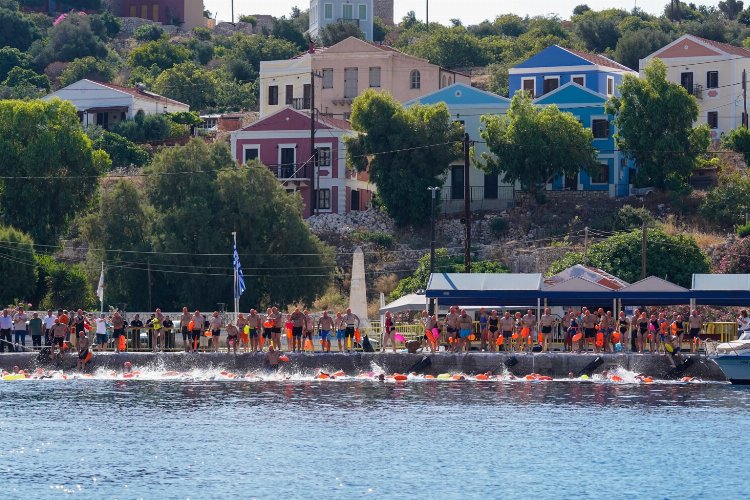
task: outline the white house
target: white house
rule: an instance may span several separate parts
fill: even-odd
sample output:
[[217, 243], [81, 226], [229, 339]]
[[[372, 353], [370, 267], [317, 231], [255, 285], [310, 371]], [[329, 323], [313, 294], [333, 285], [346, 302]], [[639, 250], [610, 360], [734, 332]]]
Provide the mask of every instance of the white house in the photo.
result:
[[309, 28], [308, 33], [313, 40], [318, 37], [320, 30], [329, 24], [338, 22], [347, 23], [353, 23], [358, 26], [365, 36], [366, 40], [373, 41], [373, 0], [311, 0], [309, 14]]
[[76, 107], [80, 119], [84, 127], [95, 124], [107, 129], [118, 122], [134, 118], [136, 114], [140, 112], [147, 115], [153, 114], [189, 111], [189, 105], [168, 98], [148, 91], [143, 88], [134, 88], [82, 79], [44, 97], [44, 101], [56, 98], [69, 101]]

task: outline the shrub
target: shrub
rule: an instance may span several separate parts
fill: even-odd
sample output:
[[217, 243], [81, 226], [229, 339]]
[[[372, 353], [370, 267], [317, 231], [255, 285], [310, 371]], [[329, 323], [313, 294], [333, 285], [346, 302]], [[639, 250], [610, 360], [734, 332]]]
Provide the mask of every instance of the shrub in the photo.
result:
[[508, 220], [501, 217], [499, 217], [492, 220], [489, 225], [490, 226], [490, 230], [494, 236], [499, 237], [507, 234], [510, 225]]
[[612, 229], [616, 231], [623, 230], [628, 230], [640, 227], [645, 222], [647, 226], [652, 226], [654, 221], [654, 217], [647, 209], [634, 207], [630, 205], [624, 205], [614, 214], [612, 222]]
[[392, 247], [394, 243], [394, 238], [392, 234], [381, 232], [359, 231], [354, 231], [352, 234], [352, 239], [357, 241], [368, 242], [387, 248]]
[[736, 234], [741, 238], [746, 238], [744, 237], [750, 236], [750, 223], [748, 223], [737, 227]]
[[135, 39], [143, 42], [152, 41], [156, 41], [167, 37], [166, 33], [162, 27], [154, 24], [145, 24], [140, 26], [135, 30], [133, 35]]
[[713, 225], [726, 229], [731, 229], [734, 225], [743, 220], [745, 215], [750, 213], [750, 177], [739, 173], [734, 173], [724, 178], [719, 186], [708, 193], [699, 210], [700, 214]]

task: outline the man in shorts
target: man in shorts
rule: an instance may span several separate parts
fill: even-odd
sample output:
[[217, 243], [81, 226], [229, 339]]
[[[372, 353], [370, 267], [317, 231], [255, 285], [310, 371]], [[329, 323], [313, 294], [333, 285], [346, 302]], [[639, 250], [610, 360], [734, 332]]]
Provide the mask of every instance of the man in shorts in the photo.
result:
[[273, 308], [268, 308], [263, 322], [263, 342], [259, 342], [258, 350], [261, 351], [263, 346], [265, 342], [272, 343], [274, 335], [273, 333], [274, 329], [274, 313]]
[[296, 352], [298, 350], [302, 353], [302, 337], [305, 326], [305, 315], [300, 310], [298, 306], [290, 315], [289, 318], [292, 323], [292, 335], [293, 339], [292, 348], [292, 352]]
[[342, 343], [344, 342], [345, 336], [345, 330], [346, 326], [343, 320], [343, 316], [341, 312], [337, 312], [336, 316], [334, 320], [334, 327], [336, 330], [336, 335], [338, 346], [339, 353], [343, 351]]
[[219, 347], [219, 343], [221, 332], [223, 325], [223, 321], [219, 314], [218, 310], [214, 312], [210, 321], [211, 340], [211, 344], [215, 352], [218, 352]]
[[259, 338], [261, 330], [262, 324], [262, 317], [257, 313], [256, 309], [251, 309], [249, 316], [247, 317], [248, 335], [250, 348], [250, 352], [255, 352], [258, 350], [259, 342]]
[[532, 309], [528, 309], [526, 314], [522, 317], [522, 328], [528, 328], [528, 337], [523, 339], [522, 340], [524, 344], [530, 345], [530, 341], [537, 338], [537, 318]]
[[[115, 352], [120, 352], [120, 337], [125, 337], [125, 322], [121, 315], [120, 315], [119, 311], [116, 311], [113, 316], [112, 320], [113, 332], [113, 337], [115, 345]], [[60, 323], [63, 323], [62, 320], [59, 320]]]
[[61, 353], [64, 349], [65, 338], [68, 332], [68, 328], [67, 324], [61, 323], [59, 319], [56, 319], [52, 331], [53, 340], [52, 343], [53, 347], [57, 346]]
[[592, 314], [588, 309], [586, 309], [581, 320], [581, 326], [583, 329], [584, 336], [583, 336], [581, 348], [585, 350], [589, 339], [594, 343], [594, 348], [595, 352], [599, 352], [595, 342], [596, 338], [596, 326], [597, 320], [596, 316]]
[[698, 314], [698, 311], [694, 309], [691, 312], [688, 323], [689, 327], [688, 338], [691, 343], [691, 353], [697, 352], [698, 345], [700, 337], [700, 333], [703, 326], [704, 319], [702, 315]]
[[470, 337], [473, 333], [473, 318], [467, 314], [466, 310], [462, 308], [461, 313], [458, 317], [459, 339], [458, 351], [462, 351], [465, 347], [465, 351], [469, 351], [471, 347]]
[[321, 316], [318, 321], [318, 328], [321, 340], [321, 345], [324, 352], [330, 352], [330, 335], [333, 329], [333, 319], [329, 315], [327, 310], [324, 310]]
[[227, 335], [227, 346], [228, 352], [233, 350], [235, 355], [237, 354], [237, 350], [239, 342], [239, 331], [237, 327], [230, 321], [229, 321], [226, 327]]
[[100, 314], [100, 317], [96, 319], [96, 344], [100, 351], [105, 349], [107, 340], [107, 322], [106, 318], [104, 314]]
[[303, 339], [313, 341], [313, 335], [315, 327], [315, 322], [313, 317], [306, 308], [303, 312], [305, 319], [305, 324], [303, 334]]
[[90, 359], [90, 343], [89, 339], [85, 330], [83, 332], [77, 333], [77, 340], [78, 358], [77, 369], [83, 371], [87, 363]]
[[189, 312], [187, 307], [182, 307], [182, 313], [180, 317], [179, 325], [182, 336], [184, 349], [185, 353], [189, 351], [191, 339], [191, 333], [189, 328], [189, 324], [191, 320], [191, 316]]
[[513, 346], [512, 337], [514, 325], [514, 321], [510, 314], [507, 310], [500, 319], [499, 323], [500, 333], [503, 337], [503, 344], [502, 346], [503, 350], [512, 351], [514, 350]]
[[48, 310], [46, 315], [43, 320], [44, 326], [44, 334], [45, 338], [44, 341], [47, 346], [51, 345], [52, 333], [52, 328], [54, 327], [55, 323], [56, 316], [54, 315], [52, 310]]
[[193, 315], [191, 321], [193, 325], [191, 332], [191, 352], [195, 353], [198, 349], [200, 342], [203, 324], [203, 316], [201, 315], [199, 310], [196, 310]]
[[41, 344], [43, 325], [43, 321], [39, 316], [37, 312], [34, 312], [28, 324], [28, 330], [31, 336], [33, 348], [41, 348]]
[[460, 344], [459, 328], [458, 323], [458, 308], [454, 306], [451, 306], [445, 318], [446, 332], [450, 342], [452, 343], [452, 350], [456, 351]]
[[360, 324], [360, 320], [358, 316], [352, 312], [350, 308], [346, 308], [346, 314], [342, 316], [342, 321], [345, 325], [345, 333], [347, 344], [347, 351], [349, 351], [348, 346], [350, 341], [353, 345], [356, 328], [359, 329]]
[[555, 322], [555, 318], [551, 314], [550, 308], [545, 308], [544, 313], [541, 317], [539, 321], [539, 326], [541, 331], [542, 337], [542, 348], [543, 352], [548, 352], [550, 343], [551, 343], [552, 331]]
[[239, 341], [243, 349], [243, 352], [246, 352], [249, 341], [249, 337], [248, 332], [245, 331], [245, 327], [247, 324], [247, 320], [243, 313], [239, 313], [236, 325], [238, 331], [239, 337]]
[[275, 305], [272, 309], [271, 319], [273, 320], [272, 335], [272, 340], [277, 350], [281, 352], [281, 331], [283, 324], [283, 316]]

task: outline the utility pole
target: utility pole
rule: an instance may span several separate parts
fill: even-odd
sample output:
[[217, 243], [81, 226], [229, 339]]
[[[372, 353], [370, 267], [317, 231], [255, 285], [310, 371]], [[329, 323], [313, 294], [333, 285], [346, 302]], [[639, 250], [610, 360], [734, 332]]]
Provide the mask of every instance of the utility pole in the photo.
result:
[[148, 310], [151, 311], [152, 309], [152, 287], [151, 272], [150, 257], [148, 257], [147, 262], [147, 275], [148, 297]]
[[747, 70], [743, 69], [742, 78], [743, 100], [742, 126], [747, 129], [748, 127], [747, 99], [747, 76], [746, 71]]
[[464, 258], [465, 270], [466, 274], [471, 272], [471, 200], [470, 177], [470, 141], [469, 134], [465, 132], [463, 141], [464, 163], [464, 212], [465, 234], [465, 254]]
[[234, 0], [232, 0], [231, 3], [231, 24], [235, 25], [234, 24]]
[[584, 231], [584, 252], [583, 261], [585, 267], [588, 263], [587, 260], [588, 242], [589, 228], [585, 226]]
[[[426, 188], [431, 191], [431, 228], [430, 235], [431, 233], [430, 242], [430, 274], [432, 275], [435, 271], [435, 215], [436, 193], [440, 188], [436, 186]], [[430, 315], [434, 315], [434, 299], [430, 299], [429, 303], [428, 312]]]
[[[310, 155], [312, 166], [309, 176], [310, 178], [310, 197], [309, 201], [310, 211], [310, 216], [318, 213], [317, 201], [315, 198], [317, 194], [317, 188], [315, 184], [315, 172], [317, 163], [315, 143], [315, 131], [316, 127], [315, 118], [315, 73], [313, 69], [310, 74], [310, 148]], [[311, 47], [311, 53], [315, 49]], [[310, 56], [312, 62], [312, 53]]]
[[426, 0], [426, 26], [428, 32], [429, 30], [429, 0]]
[[646, 249], [647, 235], [646, 224], [647, 223], [643, 222], [642, 227], [642, 241], [641, 248], [642, 252], [641, 265], [641, 279], [646, 279], [646, 268], [647, 258]]

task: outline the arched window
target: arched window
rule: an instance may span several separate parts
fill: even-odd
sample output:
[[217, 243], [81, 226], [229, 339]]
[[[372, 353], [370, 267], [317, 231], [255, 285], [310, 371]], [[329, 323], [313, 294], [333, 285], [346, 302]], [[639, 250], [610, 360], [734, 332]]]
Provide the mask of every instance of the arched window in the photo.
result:
[[443, 75], [442, 78], [442, 87], [446, 87], [447, 85], [447, 79], [445, 75]]
[[413, 70], [410, 75], [410, 88], [413, 89], [420, 89], [421, 87], [421, 76], [419, 71], [417, 70]]

